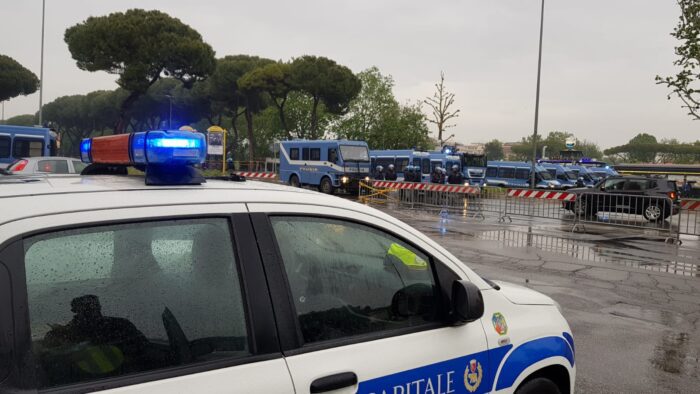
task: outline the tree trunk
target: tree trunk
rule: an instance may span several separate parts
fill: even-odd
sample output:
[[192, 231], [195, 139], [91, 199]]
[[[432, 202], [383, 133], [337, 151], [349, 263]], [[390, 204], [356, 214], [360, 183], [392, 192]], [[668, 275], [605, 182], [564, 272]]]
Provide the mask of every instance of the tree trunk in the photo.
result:
[[141, 93], [135, 91], [130, 93], [127, 97], [122, 103], [120, 107], [119, 118], [115, 126], [115, 134], [121, 134], [125, 132], [128, 126], [129, 118], [127, 115], [127, 112], [141, 95]]
[[318, 123], [317, 110], [319, 102], [319, 98], [314, 96], [313, 100], [313, 104], [311, 116], [311, 128], [310, 133], [313, 139], [314, 138], [315, 138], [318, 126]]
[[286, 120], [284, 113], [284, 107], [286, 103], [287, 98], [286, 97], [279, 102], [278, 103], [277, 99], [273, 99], [274, 102], [278, 109], [278, 113], [282, 128], [287, 134], [287, 135], [291, 137], [291, 133], [287, 125]]
[[255, 149], [255, 139], [253, 129], [253, 116], [252, 112], [247, 107], [245, 111], [245, 116], [247, 127], [247, 132], [249, 147], [249, 165], [251, 169], [254, 163]]

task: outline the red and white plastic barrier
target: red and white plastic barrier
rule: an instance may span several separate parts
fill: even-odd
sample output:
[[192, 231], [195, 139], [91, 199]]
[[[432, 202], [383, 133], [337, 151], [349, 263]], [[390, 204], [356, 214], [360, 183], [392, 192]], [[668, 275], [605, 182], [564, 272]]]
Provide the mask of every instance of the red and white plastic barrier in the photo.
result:
[[413, 182], [383, 181], [374, 180], [372, 184], [373, 187], [382, 188], [398, 189], [431, 191], [455, 193], [472, 194], [476, 194], [480, 192], [480, 188], [476, 187], [459, 185], [437, 184], [433, 184]]
[[700, 210], [700, 200], [681, 200], [680, 205], [681, 205], [681, 209], [685, 210], [694, 211]]
[[237, 175], [249, 178], [271, 179], [278, 177], [277, 176], [277, 174], [273, 172], [237, 172]]
[[571, 193], [559, 191], [530, 190], [526, 189], [508, 189], [508, 197], [526, 198], [547, 199], [566, 201], [576, 201], [576, 193]]

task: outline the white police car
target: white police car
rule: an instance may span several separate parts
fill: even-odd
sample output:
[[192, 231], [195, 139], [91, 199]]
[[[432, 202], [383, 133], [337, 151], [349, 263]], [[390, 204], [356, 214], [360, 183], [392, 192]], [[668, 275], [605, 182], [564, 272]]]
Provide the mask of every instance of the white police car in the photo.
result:
[[436, 394], [502, 392], [535, 393], [572, 393], [575, 379], [574, 343], [568, 326], [552, 299], [523, 287], [485, 281], [432, 240], [394, 218], [370, 208], [316, 192], [257, 182], [209, 181], [203, 184], [192, 171], [174, 167], [201, 161], [205, 151], [200, 135], [172, 132], [150, 132], [83, 142], [83, 159], [102, 164], [89, 167], [87, 172], [115, 172], [120, 168], [104, 164], [145, 164], [148, 186], [143, 177], [103, 175], [17, 180], [0, 187], [0, 392], [87, 392], [98, 391], [158, 393], [319, 393]]

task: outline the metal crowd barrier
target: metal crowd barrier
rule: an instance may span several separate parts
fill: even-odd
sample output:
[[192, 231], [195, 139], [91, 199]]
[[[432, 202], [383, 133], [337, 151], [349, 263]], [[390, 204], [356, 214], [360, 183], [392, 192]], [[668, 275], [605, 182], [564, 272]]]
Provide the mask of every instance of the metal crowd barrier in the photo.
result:
[[670, 240], [675, 233], [676, 237], [680, 234], [678, 225], [680, 216], [679, 205], [669, 198], [654, 196], [644, 196], [621, 193], [586, 193], [564, 207], [574, 213], [575, 220], [574, 231], [587, 223], [604, 224], [627, 227], [656, 230], [661, 233], [667, 233]]
[[678, 223], [680, 234], [695, 235], [700, 236], [700, 200], [694, 199], [688, 199], [680, 201], [680, 211]]
[[504, 212], [501, 221], [507, 220], [512, 221], [511, 216], [523, 216], [544, 218], [566, 220], [573, 220], [573, 215], [563, 208], [565, 202], [575, 201], [576, 194], [562, 191], [533, 190], [525, 189], [508, 189], [505, 195]]
[[[458, 210], [468, 214], [472, 214], [483, 219], [483, 212], [496, 209], [482, 200], [490, 192], [475, 186], [452, 185], [373, 180], [368, 182], [360, 181], [359, 198], [361, 202], [393, 203], [399, 206], [411, 208], [429, 208], [453, 210]], [[497, 206], [500, 201], [495, 201]]]
[[484, 219], [486, 213], [498, 214], [499, 221], [512, 221], [512, 217], [532, 217], [561, 220], [571, 224], [573, 231], [585, 230], [585, 224], [609, 225], [653, 230], [660, 234], [666, 235], [668, 241], [678, 241], [681, 234], [700, 235], [700, 200], [684, 200], [679, 203], [668, 198], [620, 193], [587, 192], [582, 195], [564, 191], [496, 188], [387, 181], [360, 182], [360, 201], [367, 202], [392, 203], [398, 206], [414, 208], [430, 208], [455, 210]]

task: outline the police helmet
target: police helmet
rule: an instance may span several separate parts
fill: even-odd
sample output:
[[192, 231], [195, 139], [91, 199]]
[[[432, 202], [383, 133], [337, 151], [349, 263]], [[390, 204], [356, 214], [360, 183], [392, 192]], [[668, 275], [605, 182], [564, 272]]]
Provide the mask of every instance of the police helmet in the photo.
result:
[[458, 171], [459, 170], [459, 166], [455, 164], [455, 165], [452, 166], [452, 170], [454, 171]]
[[383, 171], [383, 166], [379, 165], [376, 167], [376, 170], [380, 172]]
[[393, 164], [389, 164], [388, 166], [388, 170], [392, 170], [392, 171], [394, 170], [394, 166]]

